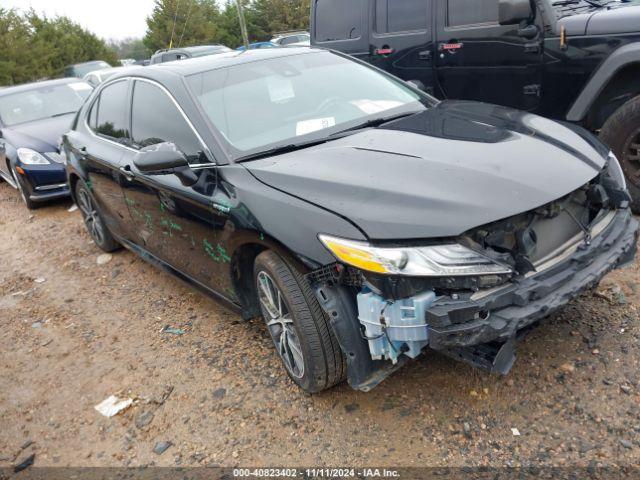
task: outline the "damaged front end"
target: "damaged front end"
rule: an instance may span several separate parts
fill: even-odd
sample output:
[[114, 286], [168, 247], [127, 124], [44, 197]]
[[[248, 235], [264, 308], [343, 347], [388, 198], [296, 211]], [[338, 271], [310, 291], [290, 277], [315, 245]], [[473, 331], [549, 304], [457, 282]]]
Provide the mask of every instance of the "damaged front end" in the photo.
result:
[[348, 379], [353, 388], [368, 391], [410, 358], [415, 358], [427, 347], [492, 372], [506, 374], [514, 363], [516, 341], [533, 326], [584, 291], [595, 287], [607, 272], [631, 262], [635, 256], [638, 226], [628, 207], [630, 200], [617, 162], [613, 156], [601, 174], [587, 184], [558, 200], [512, 217], [471, 229], [457, 238], [417, 243], [403, 242], [374, 245], [321, 235], [320, 239], [339, 261], [309, 274], [319, 301], [329, 318], [348, 363]]

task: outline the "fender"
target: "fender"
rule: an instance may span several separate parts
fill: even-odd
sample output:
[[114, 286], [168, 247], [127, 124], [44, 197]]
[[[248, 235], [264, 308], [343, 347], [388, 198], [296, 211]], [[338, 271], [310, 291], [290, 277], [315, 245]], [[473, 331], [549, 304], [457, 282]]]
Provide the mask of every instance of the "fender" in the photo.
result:
[[583, 120], [587, 114], [593, 103], [604, 89], [610, 80], [624, 67], [632, 63], [640, 62], [640, 43], [633, 43], [622, 47], [613, 52], [600, 66], [592, 76], [572, 106], [567, 114], [566, 119], [571, 122], [579, 122]]

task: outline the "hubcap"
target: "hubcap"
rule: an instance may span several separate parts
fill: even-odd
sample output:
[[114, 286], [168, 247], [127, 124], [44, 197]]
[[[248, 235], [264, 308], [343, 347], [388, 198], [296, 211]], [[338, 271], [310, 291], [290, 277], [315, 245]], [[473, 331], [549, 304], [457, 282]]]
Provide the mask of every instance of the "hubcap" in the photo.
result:
[[81, 212], [87, 229], [96, 243], [102, 246], [104, 239], [104, 231], [102, 222], [90, 196], [84, 188], [78, 190], [78, 206]]
[[620, 159], [623, 165], [623, 169], [631, 182], [636, 186], [640, 186], [640, 127], [635, 133], [631, 135], [625, 146], [622, 159]]
[[290, 374], [297, 378], [302, 378], [304, 374], [304, 359], [299, 339], [296, 333], [290, 311], [282, 294], [271, 277], [267, 273], [262, 271], [257, 275], [257, 284], [259, 297], [264, 317], [278, 353]]

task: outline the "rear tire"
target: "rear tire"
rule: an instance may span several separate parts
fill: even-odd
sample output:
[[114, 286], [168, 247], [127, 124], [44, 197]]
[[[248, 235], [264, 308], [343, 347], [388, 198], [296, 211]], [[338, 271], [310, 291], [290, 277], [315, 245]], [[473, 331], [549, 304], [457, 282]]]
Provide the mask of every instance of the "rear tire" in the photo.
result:
[[80, 180], [78, 180], [75, 187], [76, 200], [84, 222], [88, 232], [95, 243], [99, 248], [108, 253], [118, 250], [121, 246], [110, 233], [94, 202], [93, 197], [87, 186]]
[[[334, 386], [342, 382], [346, 375], [346, 361], [330, 326], [329, 320], [317, 301], [306, 278], [285, 260], [273, 251], [265, 251], [256, 258], [254, 266], [254, 280], [262, 313], [279, 355], [289, 376], [300, 388], [309, 393], [316, 393]], [[281, 344], [290, 341], [294, 343], [289, 349]], [[282, 331], [286, 331], [283, 340]], [[301, 356], [302, 365], [298, 364]], [[301, 350], [296, 353], [297, 347]]]
[[605, 123], [599, 136], [606, 144], [610, 146], [619, 160], [626, 177], [628, 188], [632, 198], [631, 208], [634, 213], [640, 213], [640, 95], [623, 104]]

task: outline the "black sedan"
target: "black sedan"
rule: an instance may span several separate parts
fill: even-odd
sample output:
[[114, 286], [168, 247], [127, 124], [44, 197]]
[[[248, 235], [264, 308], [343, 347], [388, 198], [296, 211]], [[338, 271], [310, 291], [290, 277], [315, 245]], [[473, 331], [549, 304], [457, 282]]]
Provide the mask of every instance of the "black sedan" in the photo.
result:
[[0, 177], [19, 190], [27, 207], [35, 208], [42, 202], [68, 196], [69, 192], [66, 176], [64, 162], [59, 150], [62, 136], [70, 127], [73, 117], [93, 89], [85, 82], [75, 79], [62, 79], [28, 84], [0, 90]]
[[527, 330], [586, 289], [593, 288], [608, 271], [631, 262], [635, 254], [638, 225], [629, 212], [629, 198], [618, 161], [597, 139], [583, 130], [510, 109], [471, 102], [440, 102], [390, 75], [340, 54], [305, 47], [228, 53], [122, 73], [100, 86], [81, 110], [73, 129], [64, 138], [70, 185], [92, 239], [106, 252], [125, 246], [226, 304], [247, 319], [262, 314], [287, 373], [304, 390], [315, 393], [347, 379], [354, 388], [368, 391], [393, 370], [428, 347], [495, 372], [506, 373], [514, 362], [516, 341]]

